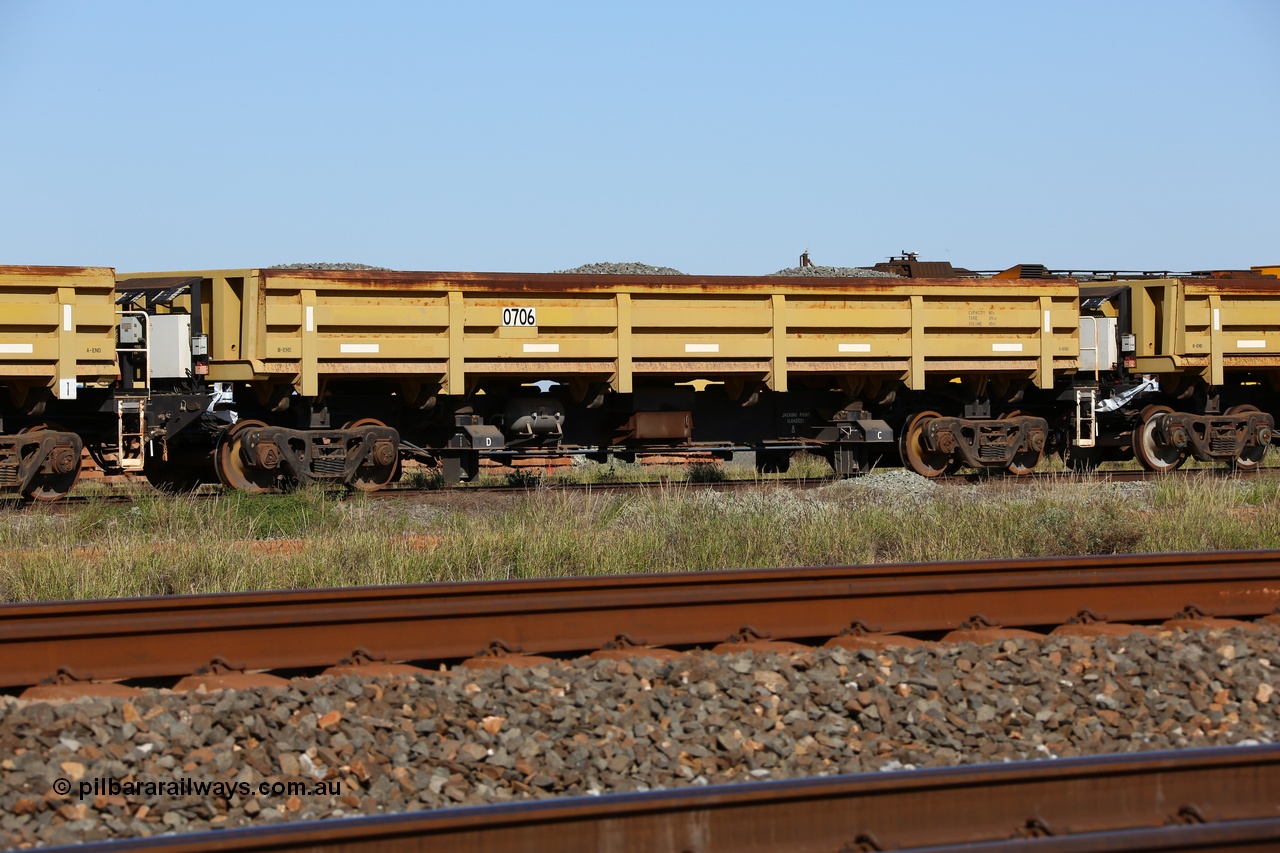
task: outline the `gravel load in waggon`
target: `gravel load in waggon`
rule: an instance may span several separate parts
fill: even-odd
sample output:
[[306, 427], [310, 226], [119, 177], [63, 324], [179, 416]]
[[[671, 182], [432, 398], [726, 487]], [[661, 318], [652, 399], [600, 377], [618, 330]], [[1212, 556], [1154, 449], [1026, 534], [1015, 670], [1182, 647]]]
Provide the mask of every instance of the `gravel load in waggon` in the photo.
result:
[[[601, 262], [582, 265], [574, 268], [555, 271], [561, 273], [605, 275], [686, 275], [681, 271], [667, 266], [654, 266], [637, 262], [628, 263], [608, 262]], [[895, 273], [863, 267], [812, 266], [787, 268], [768, 274], [773, 276], [836, 277], [861, 278], [900, 278]]]
[[[1274, 626], [1207, 632], [1164, 632], [1092, 639], [1062, 637], [881, 651], [817, 649], [791, 656], [694, 654], [677, 660], [591, 660], [368, 680], [352, 676], [293, 680], [288, 688], [184, 694], [153, 690], [133, 699], [84, 699], [59, 705], [6, 700], [0, 706], [0, 845], [57, 843], [306, 819], [705, 784], [1130, 751], [1273, 742], [1278, 734], [1276, 675], [1280, 655]], [[287, 793], [289, 783], [326, 786], [324, 795]], [[94, 793], [95, 779], [133, 787]], [[55, 794], [58, 780], [69, 782], [70, 795]]]
[[685, 275], [679, 270], [664, 266], [655, 266], [637, 262], [622, 263], [618, 262], [598, 262], [582, 265], [568, 269], [555, 271], [559, 273], [568, 274], [615, 275]]
[[802, 267], [792, 267], [780, 270], [769, 275], [772, 276], [787, 276], [869, 278], [900, 278], [897, 274], [892, 272], [862, 267], [840, 267], [811, 265]]

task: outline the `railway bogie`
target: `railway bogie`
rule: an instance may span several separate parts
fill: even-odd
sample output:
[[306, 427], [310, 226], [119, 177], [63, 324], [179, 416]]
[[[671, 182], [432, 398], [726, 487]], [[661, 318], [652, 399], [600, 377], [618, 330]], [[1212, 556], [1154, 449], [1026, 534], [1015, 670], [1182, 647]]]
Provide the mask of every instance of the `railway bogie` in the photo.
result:
[[221, 433], [214, 450], [214, 465], [219, 481], [227, 487], [254, 493], [266, 491], [278, 486], [345, 485], [359, 490], [374, 491], [390, 483], [398, 472], [400, 438], [397, 432], [376, 419], [368, 418], [351, 423], [340, 429], [292, 429], [249, 419], [239, 421]]
[[82, 445], [107, 470], [140, 472], [161, 488], [186, 489], [207, 481], [250, 492], [316, 483], [373, 491], [395, 481], [405, 458], [440, 464], [448, 481], [474, 479], [482, 461], [574, 455], [595, 459], [754, 451], [760, 471], [781, 470], [799, 449], [824, 456], [841, 475], [899, 462], [928, 477], [972, 467], [1027, 474], [1051, 451], [1078, 470], [1130, 456], [1151, 470], [1173, 470], [1189, 458], [1255, 468], [1273, 439], [1280, 377], [1280, 283], [1263, 269], [1231, 276], [1142, 277], [1083, 284], [1025, 264], [992, 277], [853, 279], [501, 274], [259, 269], [113, 275], [104, 269], [0, 267], [0, 415], [0, 485], [46, 499], [61, 496], [74, 483]]

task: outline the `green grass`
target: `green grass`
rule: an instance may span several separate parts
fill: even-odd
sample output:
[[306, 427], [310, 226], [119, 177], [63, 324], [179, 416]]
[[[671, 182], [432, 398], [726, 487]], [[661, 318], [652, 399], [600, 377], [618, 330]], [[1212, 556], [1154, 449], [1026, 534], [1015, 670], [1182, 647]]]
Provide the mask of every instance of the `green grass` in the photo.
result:
[[0, 509], [0, 601], [24, 601], [290, 588], [780, 566], [1280, 547], [1280, 478], [1186, 478], [1143, 484], [1105, 484], [1064, 475], [1057, 481], [1018, 486], [926, 487], [916, 496], [878, 487], [875, 475], [806, 492], [767, 488], [737, 493], [712, 492], [674, 481], [638, 494], [568, 493], [536, 488], [512, 499], [452, 504], [443, 498], [377, 501], [314, 490], [267, 496], [168, 497], [139, 490], [127, 504], [91, 500], [68, 509], [38, 507]]

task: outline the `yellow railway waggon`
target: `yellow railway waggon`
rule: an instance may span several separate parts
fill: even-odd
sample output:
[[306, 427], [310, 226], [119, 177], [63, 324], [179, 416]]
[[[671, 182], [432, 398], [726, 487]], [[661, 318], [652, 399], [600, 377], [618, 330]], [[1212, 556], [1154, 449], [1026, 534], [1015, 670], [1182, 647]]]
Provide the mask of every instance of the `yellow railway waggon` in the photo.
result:
[[[125, 282], [199, 280], [204, 316], [209, 317], [209, 380], [236, 384], [238, 412], [247, 418], [224, 441], [220, 475], [242, 487], [264, 486], [277, 469], [244, 469], [239, 459], [270, 436], [272, 460], [289, 446], [308, 448], [292, 477], [312, 475], [337, 438], [332, 429], [395, 427], [399, 435], [443, 460], [452, 478], [472, 476], [480, 456], [575, 452], [596, 458], [684, 448], [727, 454], [749, 446], [773, 469], [800, 448], [830, 453], [842, 471], [857, 472], [894, 448], [895, 427], [874, 411], [897, 397], [940, 401], [936, 428], [952, 429], [975, 463], [1031, 468], [1048, 440], [1048, 424], [1040, 417], [990, 411], [989, 397], [1012, 400], [1029, 389], [1051, 392], [1056, 376], [1078, 367], [1078, 294], [1074, 282], [1051, 280], [857, 278], [850, 279], [434, 273], [262, 269], [129, 275]], [[961, 427], [946, 399], [972, 397], [969, 420]], [[391, 477], [393, 466], [379, 466], [372, 477]]]
[[[112, 274], [106, 269], [0, 267], [0, 306], [23, 306], [0, 314], [0, 483], [41, 498], [64, 495], [75, 473], [52, 474], [50, 453], [32, 457], [30, 435], [55, 434], [65, 457], [82, 443], [106, 470], [138, 470], [162, 488], [185, 489], [210, 481], [253, 492], [290, 484], [333, 483], [370, 491], [391, 483], [408, 457], [440, 465], [450, 482], [475, 478], [481, 460], [576, 455], [597, 460], [655, 454], [754, 452], [760, 470], [783, 470], [796, 450], [823, 455], [841, 475], [899, 462], [927, 477], [966, 467], [1028, 473], [1051, 451], [1078, 468], [1133, 454], [1149, 469], [1170, 470], [1190, 457], [1256, 466], [1272, 439], [1280, 372], [1280, 282], [1266, 270], [1178, 275], [1056, 273], [1029, 264], [984, 275], [909, 258], [893, 267], [898, 277], [853, 278], [423, 272], [270, 268]], [[80, 312], [70, 333], [56, 324], [65, 304]], [[27, 333], [31, 352], [5, 349]]]

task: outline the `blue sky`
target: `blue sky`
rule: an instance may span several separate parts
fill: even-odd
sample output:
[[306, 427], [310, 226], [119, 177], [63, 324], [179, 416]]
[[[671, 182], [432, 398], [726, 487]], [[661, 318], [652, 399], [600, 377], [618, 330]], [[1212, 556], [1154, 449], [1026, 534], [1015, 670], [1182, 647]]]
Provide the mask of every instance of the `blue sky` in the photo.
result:
[[91, 264], [138, 270], [255, 266], [302, 261], [354, 261], [406, 269], [547, 271], [595, 261], [642, 261], [700, 274], [757, 274], [792, 265], [805, 247], [819, 264], [861, 265], [904, 249], [978, 269], [1035, 261], [1055, 267], [1186, 269], [1280, 263], [1280, 2], [876, 3], [75, 3], [0, 1], [0, 263]]

